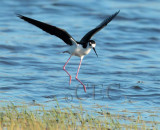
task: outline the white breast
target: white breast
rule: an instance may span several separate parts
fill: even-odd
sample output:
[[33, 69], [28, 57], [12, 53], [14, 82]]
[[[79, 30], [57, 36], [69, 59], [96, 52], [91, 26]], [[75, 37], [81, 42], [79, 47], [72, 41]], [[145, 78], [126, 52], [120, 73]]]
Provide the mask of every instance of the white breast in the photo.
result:
[[71, 55], [73, 55], [81, 57], [88, 54], [91, 50], [91, 48], [83, 48], [82, 45], [78, 44], [77, 45], [71, 46], [70, 46], [69, 50], [68, 50]]

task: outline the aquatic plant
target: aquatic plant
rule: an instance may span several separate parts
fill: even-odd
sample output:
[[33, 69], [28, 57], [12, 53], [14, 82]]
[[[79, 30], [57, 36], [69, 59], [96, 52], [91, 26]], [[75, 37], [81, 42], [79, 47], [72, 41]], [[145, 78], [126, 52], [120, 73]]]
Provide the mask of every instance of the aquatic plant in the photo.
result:
[[40, 107], [36, 110], [32, 110], [27, 107], [26, 105], [18, 106], [17, 106], [12, 103], [4, 107], [0, 107], [0, 128], [2, 129], [19, 130], [17, 129], [26, 130], [32, 130], [37, 129], [35, 130], [44, 129], [48, 130], [67, 129], [119, 129], [124, 129], [122, 128], [129, 129], [158, 129], [158, 124], [159, 126], [160, 122], [150, 121], [152, 122], [147, 122], [142, 120], [140, 115], [137, 116], [137, 119], [128, 118], [124, 115], [116, 114], [111, 114], [108, 112], [101, 109], [101, 111], [97, 112], [96, 112], [92, 114], [88, 112], [81, 105], [78, 107], [71, 106], [71, 108], [60, 108], [60, 107], [57, 102], [57, 106], [49, 110], [45, 110], [45, 107]]

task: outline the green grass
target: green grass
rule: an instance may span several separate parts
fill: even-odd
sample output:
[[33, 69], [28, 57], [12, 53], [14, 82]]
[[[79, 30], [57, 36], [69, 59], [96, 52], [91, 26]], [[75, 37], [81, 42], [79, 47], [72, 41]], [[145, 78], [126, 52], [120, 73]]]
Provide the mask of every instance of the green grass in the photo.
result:
[[[24, 105], [20, 106], [16, 106], [13, 104], [4, 107], [0, 107], [0, 129], [15, 130], [39, 130], [43, 129], [50, 130], [61, 130], [76, 129], [81, 130], [96, 129], [100, 130], [107, 129], [137, 129], [158, 129], [157, 127], [160, 122], [157, 122], [153, 121], [147, 122], [142, 120], [140, 115], [138, 115], [136, 119], [128, 118], [123, 115], [115, 114], [111, 114], [108, 112], [102, 110], [99, 112], [95, 112], [92, 114], [86, 111], [82, 106], [76, 107], [72, 106], [71, 108], [60, 108], [57, 102], [57, 107], [55, 107], [49, 110], [45, 110], [45, 108], [43, 107], [39, 107], [38, 110], [31, 110]], [[123, 121], [124, 123], [120, 123]], [[127, 123], [125, 123], [126, 120]]]

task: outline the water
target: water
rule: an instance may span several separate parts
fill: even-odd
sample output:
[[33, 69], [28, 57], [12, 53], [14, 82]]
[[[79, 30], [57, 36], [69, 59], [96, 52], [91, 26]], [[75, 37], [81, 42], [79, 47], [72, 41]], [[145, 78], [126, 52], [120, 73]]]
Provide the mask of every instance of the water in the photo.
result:
[[[147, 0], [135, 1], [101, 0], [98, 2], [95, 0], [80, 1], [66, 0], [39, 0], [35, 1], [27, 0], [1, 0], [0, 5], [0, 47], [1, 51], [0, 60], [0, 98], [1, 102], [11, 101], [14, 102], [25, 102], [29, 104], [33, 101], [40, 104], [44, 104], [50, 107], [54, 105], [54, 99], [57, 98], [60, 103], [67, 106], [72, 104], [77, 105], [80, 103], [89, 108], [94, 108], [98, 104], [107, 107], [110, 112], [115, 112], [127, 110], [131, 112], [142, 112], [147, 119], [154, 113], [158, 114], [160, 109], [159, 105], [160, 101], [160, 65], [160, 50], [160, 39], [159, 35], [160, 31], [159, 23], [160, 19], [159, 14], [160, 8], [160, 4], [158, 0], [149, 1]], [[32, 18], [40, 20], [62, 28], [68, 31], [75, 39], [80, 40], [85, 33], [99, 24], [103, 19], [119, 10], [121, 10], [117, 17], [106, 27], [93, 37], [97, 44], [96, 49], [99, 57], [97, 58], [93, 51], [88, 55], [83, 60], [79, 75], [79, 79], [87, 85], [87, 93], [84, 92], [82, 85], [74, 79], [80, 59], [77, 57], [72, 57], [66, 68], [73, 78], [70, 87], [68, 77], [62, 68], [70, 55], [59, 53], [65, 50], [66, 46], [61, 40], [48, 34], [16, 17], [16, 13], [22, 14]]]

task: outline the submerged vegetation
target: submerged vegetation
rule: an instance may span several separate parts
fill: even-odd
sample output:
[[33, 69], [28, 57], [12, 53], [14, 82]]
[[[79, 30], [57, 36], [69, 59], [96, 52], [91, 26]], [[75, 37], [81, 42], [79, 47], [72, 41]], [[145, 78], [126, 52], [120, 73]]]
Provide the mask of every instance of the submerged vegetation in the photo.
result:
[[37, 129], [35, 130], [44, 129], [48, 130], [67, 129], [98, 129], [124, 129], [122, 128], [129, 129], [158, 129], [159, 122], [152, 121], [148, 122], [142, 120], [140, 115], [138, 115], [136, 119], [127, 118], [123, 115], [115, 114], [111, 114], [108, 112], [102, 110], [98, 112], [92, 114], [86, 111], [82, 106], [76, 107], [72, 106], [71, 108], [60, 108], [57, 102], [57, 106], [49, 110], [44, 109], [44, 107], [40, 107], [36, 110], [32, 110], [28, 109], [25, 105], [20, 106], [16, 106], [13, 104], [4, 107], [0, 107], [0, 128], [3, 129], [11, 129], [18, 130], [18, 129], [25, 130], [32, 130]]

